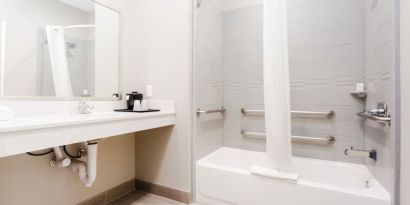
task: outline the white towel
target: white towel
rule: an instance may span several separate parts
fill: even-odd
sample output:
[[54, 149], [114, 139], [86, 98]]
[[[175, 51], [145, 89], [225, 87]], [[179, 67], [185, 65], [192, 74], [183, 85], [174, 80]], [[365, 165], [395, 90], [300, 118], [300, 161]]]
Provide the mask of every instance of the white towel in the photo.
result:
[[280, 171], [270, 168], [257, 165], [255, 165], [251, 167], [250, 172], [252, 174], [276, 179], [297, 183], [298, 179], [298, 174], [294, 173], [284, 172]]
[[0, 106], [0, 121], [7, 121], [11, 119], [13, 117], [14, 113], [11, 109], [5, 106]]

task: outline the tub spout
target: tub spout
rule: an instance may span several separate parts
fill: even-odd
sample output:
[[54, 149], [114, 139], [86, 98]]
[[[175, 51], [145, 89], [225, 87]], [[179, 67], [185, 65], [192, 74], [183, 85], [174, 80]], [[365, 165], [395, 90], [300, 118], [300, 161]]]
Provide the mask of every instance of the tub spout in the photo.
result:
[[364, 157], [368, 157], [374, 160], [375, 161], [377, 161], [377, 151], [375, 150], [357, 150], [352, 147], [350, 147], [346, 149], [344, 153], [345, 153], [346, 156], [351, 156]]
[[97, 172], [97, 161], [98, 145], [96, 141], [91, 141], [93, 142], [87, 142], [87, 158], [86, 162], [79, 160], [74, 159], [70, 166], [73, 171], [78, 174], [80, 179], [86, 187], [91, 187], [95, 181], [96, 180]]

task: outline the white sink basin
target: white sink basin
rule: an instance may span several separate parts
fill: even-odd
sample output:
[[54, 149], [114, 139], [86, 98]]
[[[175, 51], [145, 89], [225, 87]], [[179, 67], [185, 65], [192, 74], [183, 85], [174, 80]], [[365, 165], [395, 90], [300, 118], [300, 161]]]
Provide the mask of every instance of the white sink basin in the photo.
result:
[[79, 119], [100, 118], [106, 118], [119, 117], [124, 116], [123, 114], [115, 112], [94, 112], [96, 113], [86, 114], [80, 114], [74, 113], [66, 115], [62, 115], [62, 117], [71, 118]]

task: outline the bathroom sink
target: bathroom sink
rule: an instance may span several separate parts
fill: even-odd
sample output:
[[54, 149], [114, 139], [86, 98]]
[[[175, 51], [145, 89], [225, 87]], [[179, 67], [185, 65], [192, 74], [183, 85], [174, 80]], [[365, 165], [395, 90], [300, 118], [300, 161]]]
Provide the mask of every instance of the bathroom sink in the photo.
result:
[[81, 119], [85, 119], [102, 118], [112, 118], [124, 116], [120, 113], [110, 112], [95, 112], [97, 113], [85, 114], [81, 114], [73, 113], [66, 115], [65, 115], [60, 116], [66, 118]]

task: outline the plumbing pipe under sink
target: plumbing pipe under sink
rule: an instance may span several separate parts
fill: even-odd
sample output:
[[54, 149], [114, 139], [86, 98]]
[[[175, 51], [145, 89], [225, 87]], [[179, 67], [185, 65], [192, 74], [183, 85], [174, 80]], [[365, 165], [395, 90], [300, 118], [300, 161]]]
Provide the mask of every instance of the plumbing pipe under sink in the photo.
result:
[[87, 152], [86, 156], [87, 158], [86, 162], [80, 160], [72, 159], [72, 163], [71, 163], [70, 167], [73, 171], [79, 175], [80, 179], [84, 184], [87, 187], [91, 187], [95, 181], [96, 180], [97, 170], [97, 159], [98, 145], [97, 141], [90, 141], [86, 143], [85, 143], [87, 147]]
[[57, 167], [61, 168], [68, 167], [71, 163], [71, 159], [69, 158], [64, 157], [64, 155], [61, 149], [61, 147], [54, 147], [53, 150], [54, 150], [55, 158], [50, 161], [50, 165], [53, 167]]

